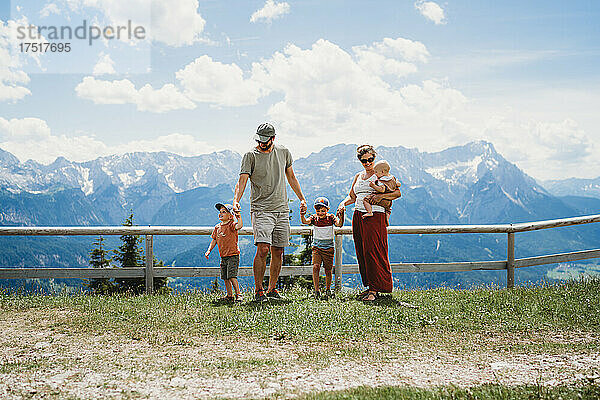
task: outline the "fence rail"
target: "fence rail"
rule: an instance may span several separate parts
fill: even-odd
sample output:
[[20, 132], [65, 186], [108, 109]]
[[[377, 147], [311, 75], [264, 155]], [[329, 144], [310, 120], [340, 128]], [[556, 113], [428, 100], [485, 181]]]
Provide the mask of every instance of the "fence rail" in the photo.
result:
[[[153, 235], [211, 235], [213, 227], [175, 226], [97, 226], [95, 227], [0, 227], [0, 236], [58, 236], [99, 235], [144, 235], [146, 250], [145, 266], [133, 268], [70, 268], [66, 267], [56, 268], [51, 267], [37, 268], [0, 268], [0, 279], [54, 278], [145, 278], [146, 292], [152, 293], [154, 278], [165, 277], [211, 277], [220, 275], [220, 267], [153, 267]], [[389, 234], [442, 234], [465, 233], [507, 233], [507, 259], [498, 261], [457, 262], [439, 263], [391, 263], [393, 273], [440, 272], [450, 272], [484, 270], [507, 270], [507, 287], [514, 288], [514, 269], [519, 268], [547, 264], [580, 260], [600, 257], [600, 249], [596, 249], [515, 259], [515, 233], [600, 222], [600, 214], [587, 216], [512, 224], [484, 225], [439, 225], [417, 226], [391, 226], [387, 228]], [[342, 264], [342, 239], [344, 235], [352, 235], [351, 227], [335, 228], [335, 286], [338, 291], [341, 286], [343, 273], [359, 273], [358, 264]], [[282, 266], [281, 276], [302, 275], [311, 275], [312, 266]], [[309, 227], [291, 227], [291, 235], [311, 234], [313, 230]], [[253, 276], [252, 267], [240, 267], [239, 276]], [[252, 229], [247, 227], [240, 230], [239, 235], [253, 235]]]

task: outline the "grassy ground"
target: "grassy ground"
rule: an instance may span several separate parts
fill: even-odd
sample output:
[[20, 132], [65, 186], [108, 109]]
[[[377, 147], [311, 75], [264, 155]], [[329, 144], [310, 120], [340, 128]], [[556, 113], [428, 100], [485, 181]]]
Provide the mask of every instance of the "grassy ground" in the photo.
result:
[[352, 293], [339, 294], [335, 299], [327, 301], [309, 299], [306, 292], [296, 289], [285, 293], [286, 300], [259, 304], [251, 302], [251, 294], [246, 295], [246, 303], [231, 305], [220, 303], [215, 295], [199, 292], [175, 295], [126, 297], [122, 296], [109, 297], [84, 295], [72, 296], [28, 296], [0, 295], [0, 312], [7, 313], [29, 310], [67, 309], [73, 312], [67, 327], [57, 322], [56, 328], [93, 333], [120, 332], [135, 338], [144, 338], [153, 343], [184, 343], [186, 338], [204, 335], [242, 335], [262, 338], [279, 337], [294, 340], [312, 340], [332, 342], [362, 340], [366, 337], [384, 340], [394, 337], [404, 337], [427, 332], [437, 335], [441, 333], [497, 333], [501, 334], [575, 331], [600, 332], [600, 279], [538, 287], [519, 288], [512, 290], [489, 288], [473, 290], [440, 289], [420, 291], [403, 291], [381, 297], [372, 305], [355, 301]]
[[[188, 387], [195, 377], [202, 377], [204, 386], [224, 375], [246, 382], [250, 379], [262, 380], [259, 387], [275, 386], [274, 393], [266, 390], [253, 397], [276, 396], [356, 386], [362, 382], [372, 386], [406, 384], [421, 386], [443, 385], [442, 389], [415, 390], [408, 388], [364, 389], [318, 395], [309, 398], [398, 398], [495, 398], [494, 393], [501, 393], [500, 398], [531, 398], [536, 387], [520, 386], [511, 389], [504, 385], [533, 383], [543, 377], [547, 380], [565, 379], [571, 383], [580, 372], [597, 373], [590, 360], [597, 360], [600, 332], [600, 279], [513, 289], [485, 288], [470, 290], [439, 289], [422, 291], [401, 291], [381, 297], [373, 304], [364, 304], [353, 299], [353, 293], [345, 292], [328, 301], [311, 300], [305, 291], [295, 289], [284, 293], [287, 300], [262, 304], [251, 303], [251, 293], [245, 294], [247, 302], [237, 305], [219, 303], [217, 295], [200, 293], [130, 297], [122, 296], [59, 295], [49, 296], [0, 294], [0, 325], [5, 335], [0, 337], [0, 377], [15, 383], [65, 370], [79, 371], [66, 380], [75, 386], [84, 381], [77, 374], [96, 372], [104, 382], [116, 370], [129, 372], [127, 384], [160, 375], [162, 379], [188, 379]], [[340, 382], [327, 386], [332, 375], [347, 373], [350, 369], [355, 382]], [[482, 396], [471, 397], [448, 384], [477, 387]], [[395, 369], [396, 379], [380, 379], [373, 367]], [[318, 376], [304, 388], [280, 382], [307, 379]], [[564, 398], [576, 398], [579, 389], [572, 386], [569, 393], [555, 392]], [[498, 387], [476, 385], [490, 380], [500, 383]], [[77, 349], [88, 345], [91, 351], [77, 356]], [[292, 378], [296, 370], [307, 371], [302, 377]], [[113, 383], [105, 390], [117, 390], [119, 383]], [[55, 388], [63, 398], [69, 393]], [[179, 387], [167, 382], [170, 389]], [[228, 397], [226, 392], [213, 394]]]
[[362, 387], [344, 391], [326, 392], [302, 396], [301, 400], [381, 400], [410, 399], [427, 400], [442, 399], [446, 400], [467, 399], [471, 400], [478, 399], [510, 400], [515, 399], [535, 399], [544, 400], [557, 399], [566, 400], [587, 399], [594, 400], [600, 398], [600, 385], [585, 383], [568, 386], [546, 387], [539, 385], [529, 385], [510, 387], [492, 384], [466, 388], [452, 386], [427, 389], [400, 387], [388, 387], [374, 388]]

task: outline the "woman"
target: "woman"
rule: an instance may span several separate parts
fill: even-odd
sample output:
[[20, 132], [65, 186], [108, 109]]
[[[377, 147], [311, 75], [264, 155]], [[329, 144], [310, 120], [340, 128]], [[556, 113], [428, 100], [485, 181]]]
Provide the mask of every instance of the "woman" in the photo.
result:
[[[365, 169], [355, 175], [349, 194], [339, 205], [338, 211], [344, 210], [346, 205], [355, 203], [355, 207], [352, 222], [353, 236], [359, 268], [363, 284], [367, 289], [358, 296], [365, 302], [375, 301], [379, 292], [391, 293], [393, 287], [391, 271], [388, 255], [387, 228], [385, 210], [382, 206], [372, 205], [374, 216], [363, 219], [362, 215], [367, 212], [362, 201], [366, 196], [372, 193], [369, 183], [375, 181], [374, 161], [377, 153], [371, 145], [362, 145], [357, 148], [357, 156]], [[391, 193], [377, 195], [392, 200], [400, 197], [400, 190]]]

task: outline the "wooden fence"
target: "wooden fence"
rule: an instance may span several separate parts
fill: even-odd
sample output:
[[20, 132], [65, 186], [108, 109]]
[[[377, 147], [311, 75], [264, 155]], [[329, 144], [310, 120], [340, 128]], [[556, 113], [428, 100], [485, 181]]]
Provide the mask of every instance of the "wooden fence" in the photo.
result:
[[[121, 278], [145, 277], [146, 292], [152, 294], [154, 277], [212, 277], [220, 275], [220, 267], [153, 267], [153, 235], [211, 235], [213, 227], [125, 226], [100, 226], [98, 227], [0, 227], [0, 236], [64, 236], [87, 235], [145, 235], [145, 267], [127, 268], [50, 268], [0, 268], [0, 279], [49, 278]], [[515, 233], [600, 222], [600, 214], [587, 216], [513, 224], [487, 225], [440, 225], [418, 226], [388, 226], [388, 234], [438, 234], [461, 233], [507, 233], [507, 260], [489, 261], [437, 263], [391, 263], [393, 273], [439, 272], [449, 272], [483, 270], [507, 270], [507, 288], [514, 287], [514, 272], [516, 268], [594, 258], [600, 257], [600, 249], [589, 250], [515, 259]], [[335, 228], [335, 289], [340, 290], [343, 273], [358, 273], [358, 264], [342, 264], [342, 236], [352, 234], [351, 227]], [[312, 266], [282, 266], [281, 276], [298, 275], [312, 275]], [[312, 234], [312, 227], [291, 227], [292, 235]], [[240, 267], [239, 276], [253, 276], [252, 267]], [[240, 235], [252, 235], [252, 229], [247, 227], [240, 230]]]

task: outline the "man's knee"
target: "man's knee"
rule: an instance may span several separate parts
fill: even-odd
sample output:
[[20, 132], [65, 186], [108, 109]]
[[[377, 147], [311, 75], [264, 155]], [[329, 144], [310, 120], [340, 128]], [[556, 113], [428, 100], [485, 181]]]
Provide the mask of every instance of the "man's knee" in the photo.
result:
[[258, 243], [257, 246], [256, 255], [260, 258], [266, 258], [268, 254], [270, 249], [270, 245], [267, 243]]
[[321, 266], [319, 265], [313, 265], [313, 272], [319, 273], [320, 271]]
[[271, 251], [272, 257], [282, 257], [282, 256], [284, 252], [284, 248], [282, 247], [271, 246]]

